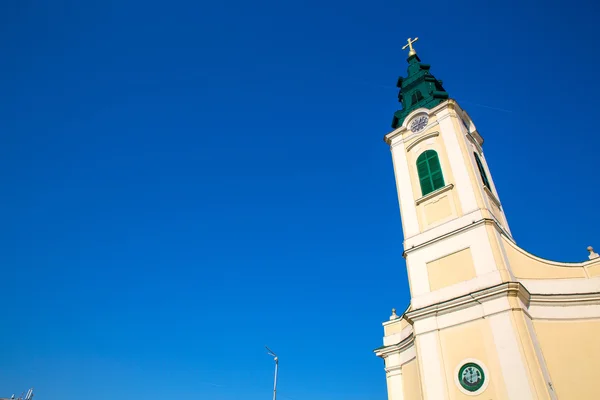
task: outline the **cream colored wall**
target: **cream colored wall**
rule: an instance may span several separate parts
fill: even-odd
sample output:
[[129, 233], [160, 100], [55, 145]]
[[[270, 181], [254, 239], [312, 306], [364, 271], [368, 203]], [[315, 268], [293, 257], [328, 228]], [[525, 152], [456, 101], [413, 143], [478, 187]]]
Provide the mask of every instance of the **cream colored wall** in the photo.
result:
[[[468, 229], [456, 235], [449, 235], [441, 240], [408, 253], [406, 260], [409, 275], [412, 298], [411, 303], [416, 309], [433, 303], [451, 299], [468, 293], [501, 283], [502, 278], [494, 261], [492, 247], [486, 233], [486, 226], [482, 223], [475, 225], [471, 223]], [[431, 291], [430, 280], [428, 273], [427, 263], [455, 253], [466, 248], [470, 249], [477, 278], [465, 281], [436, 290]], [[449, 276], [443, 279], [453, 279]], [[449, 275], [453, 273], [450, 268]], [[459, 264], [456, 268], [462, 268]]]
[[[434, 126], [417, 137], [425, 137], [436, 132], [438, 135], [420, 142], [413, 147], [407, 144], [408, 151], [407, 156], [409, 168], [410, 181], [413, 192], [415, 202], [423, 197], [422, 194], [416, 166], [417, 159], [424, 151], [431, 150], [437, 151], [444, 180], [446, 185], [453, 183], [454, 179], [450, 168], [446, 149], [438, 131], [440, 127]], [[456, 191], [450, 190], [417, 205], [417, 213], [420, 231], [423, 231], [443, 221], [457, 216], [460, 212]]]
[[386, 322], [384, 325], [384, 335], [387, 336], [399, 333], [405, 328], [410, 325], [406, 319], [402, 317], [392, 321]]
[[486, 225], [486, 231], [488, 240], [491, 246], [494, 260], [494, 263], [500, 272], [502, 277], [502, 281], [505, 282], [514, 280], [508, 268], [508, 261], [503, 250], [502, 243], [502, 238], [500, 233], [496, 227], [489, 221]]
[[402, 367], [403, 385], [404, 383], [403, 391], [405, 400], [420, 400], [424, 398], [421, 391], [421, 382], [417, 358], [414, 359], [403, 365]]
[[550, 399], [548, 383], [549, 377], [544, 377], [544, 370], [542, 364], [544, 362], [536, 352], [536, 343], [533, 336], [535, 332], [529, 329], [527, 321], [530, 318], [522, 310], [517, 298], [509, 298], [514, 311], [511, 314], [511, 321], [515, 328], [519, 338], [522, 349], [533, 385], [537, 399]]
[[[442, 356], [449, 399], [507, 399], [507, 395], [502, 384], [503, 379], [491, 328], [487, 320], [479, 319], [468, 323], [441, 330], [439, 334], [440, 338]], [[462, 392], [455, 383], [454, 375], [457, 367], [461, 364], [463, 360], [472, 358], [479, 360], [487, 367], [489, 374], [489, 384], [486, 390], [478, 395], [467, 395]]]
[[476, 277], [476, 273], [470, 248], [466, 248], [429, 262], [426, 264], [429, 280], [430, 291], [437, 290], [454, 284], [472, 279]]
[[421, 225], [421, 229], [426, 229], [431, 226], [434, 226], [450, 218], [456, 217], [457, 215], [454, 203], [453, 193], [449, 192], [440, 194], [418, 206]]
[[511, 270], [515, 277], [521, 279], [557, 279], [580, 278], [587, 278], [587, 276], [583, 263], [572, 264], [555, 262], [539, 258], [525, 251], [507, 239], [503, 237], [503, 246], [510, 264]]
[[600, 258], [597, 258], [588, 265], [586, 267], [587, 272], [589, 277], [596, 277], [600, 276]]
[[574, 321], [548, 321], [538, 320], [533, 323], [546, 362], [552, 379], [553, 385], [560, 399], [594, 400], [600, 398], [600, 339], [600, 320]]

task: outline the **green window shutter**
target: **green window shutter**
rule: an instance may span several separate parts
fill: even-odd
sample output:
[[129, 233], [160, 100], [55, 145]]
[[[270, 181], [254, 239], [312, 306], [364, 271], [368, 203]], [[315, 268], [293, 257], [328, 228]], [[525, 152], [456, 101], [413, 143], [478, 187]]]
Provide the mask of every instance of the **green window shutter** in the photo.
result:
[[427, 155], [424, 153], [419, 156], [417, 163], [417, 170], [421, 187], [422, 195], [424, 195], [432, 191], [432, 186], [430, 178], [429, 168], [427, 159]]
[[479, 157], [477, 153], [474, 153], [474, 155], [479, 172], [484, 186], [491, 190], [491, 187], [485, 170]]
[[441, 168], [438, 156], [436, 152], [432, 152], [429, 158], [429, 163], [431, 175], [433, 190], [436, 190], [445, 186]]
[[432, 150], [427, 150], [420, 155], [417, 160], [417, 168], [422, 194], [423, 196], [445, 186], [442, 172], [438, 156], [436, 152]]
[[421, 179], [420, 182], [422, 193], [423, 196], [433, 191], [434, 190], [430, 179], [428, 175], [425, 179]]

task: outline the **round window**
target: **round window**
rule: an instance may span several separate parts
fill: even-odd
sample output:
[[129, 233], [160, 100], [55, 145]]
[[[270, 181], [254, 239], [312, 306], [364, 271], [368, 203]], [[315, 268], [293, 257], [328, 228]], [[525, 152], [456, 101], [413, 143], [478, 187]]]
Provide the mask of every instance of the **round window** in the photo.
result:
[[470, 392], [475, 392], [481, 389], [485, 382], [486, 376], [482, 367], [474, 362], [467, 362], [460, 367], [458, 373], [458, 380], [462, 388]]

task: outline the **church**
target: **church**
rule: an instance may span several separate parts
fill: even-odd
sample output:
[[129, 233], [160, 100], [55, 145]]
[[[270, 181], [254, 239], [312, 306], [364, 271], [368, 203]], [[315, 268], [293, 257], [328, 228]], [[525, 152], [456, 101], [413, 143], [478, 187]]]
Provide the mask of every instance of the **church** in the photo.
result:
[[391, 150], [404, 236], [404, 252], [410, 289], [410, 303], [402, 314], [392, 310], [391, 318], [383, 323], [383, 345], [373, 351], [384, 360], [388, 400], [501, 399], [534, 399], [589, 400], [600, 399], [600, 258], [590, 246], [588, 260], [566, 263], [543, 259], [522, 249], [513, 239], [504, 210], [483, 150], [483, 136], [465, 110], [444, 90], [442, 81], [435, 78], [428, 64], [422, 63], [413, 46], [415, 40], [409, 39], [405, 48], [409, 48], [407, 77], [400, 77], [397, 84], [402, 108], [394, 114], [391, 131], [383, 138]]

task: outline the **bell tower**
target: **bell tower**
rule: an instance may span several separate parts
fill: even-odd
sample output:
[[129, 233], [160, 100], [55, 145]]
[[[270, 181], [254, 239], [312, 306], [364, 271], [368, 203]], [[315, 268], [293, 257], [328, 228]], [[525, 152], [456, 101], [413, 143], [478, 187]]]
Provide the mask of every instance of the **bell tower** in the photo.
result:
[[408, 70], [406, 78], [400, 77], [397, 85], [400, 89], [398, 97], [403, 107], [394, 114], [392, 125], [393, 131], [384, 137], [391, 149], [404, 234], [404, 254], [408, 267], [413, 306], [422, 306], [446, 298], [510, 280], [509, 274], [496, 257], [501, 256], [494, 247], [500, 233], [511, 236], [507, 221], [482, 148], [483, 140], [472, 120], [456, 101], [450, 99], [442, 84], [431, 72], [431, 65], [422, 63], [412, 46], [416, 40], [409, 40]]
[[571, 384], [571, 361], [561, 359], [560, 350], [564, 345], [554, 333], [565, 330], [578, 339], [571, 342], [572, 353], [586, 361], [591, 347], [585, 344], [590, 331], [600, 333], [600, 257], [577, 263], [562, 263], [541, 259], [518, 247], [512, 237], [501, 200], [483, 150], [483, 137], [465, 110], [445, 90], [442, 82], [432, 74], [430, 65], [422, 62], [413, 46], [417, 39], [408, 39], [407, 75], [398, 79], [400, 109], [394, 113], [391, 132], [383, 137], [391, 150], [404, 236], [403, 247], [410, 288], [411, 303], [400, 316], [394, 311], [384, 326], [383, 346], [375, 350], [376, 355], [384, 359], [389, 400], [427, 399], [432, 400], [481, 398], [490, 399], [558, 399], [557, 390], [563, 390], [563, 398], [600, 398], [600, 387], [592, 377], [585, 388]]

